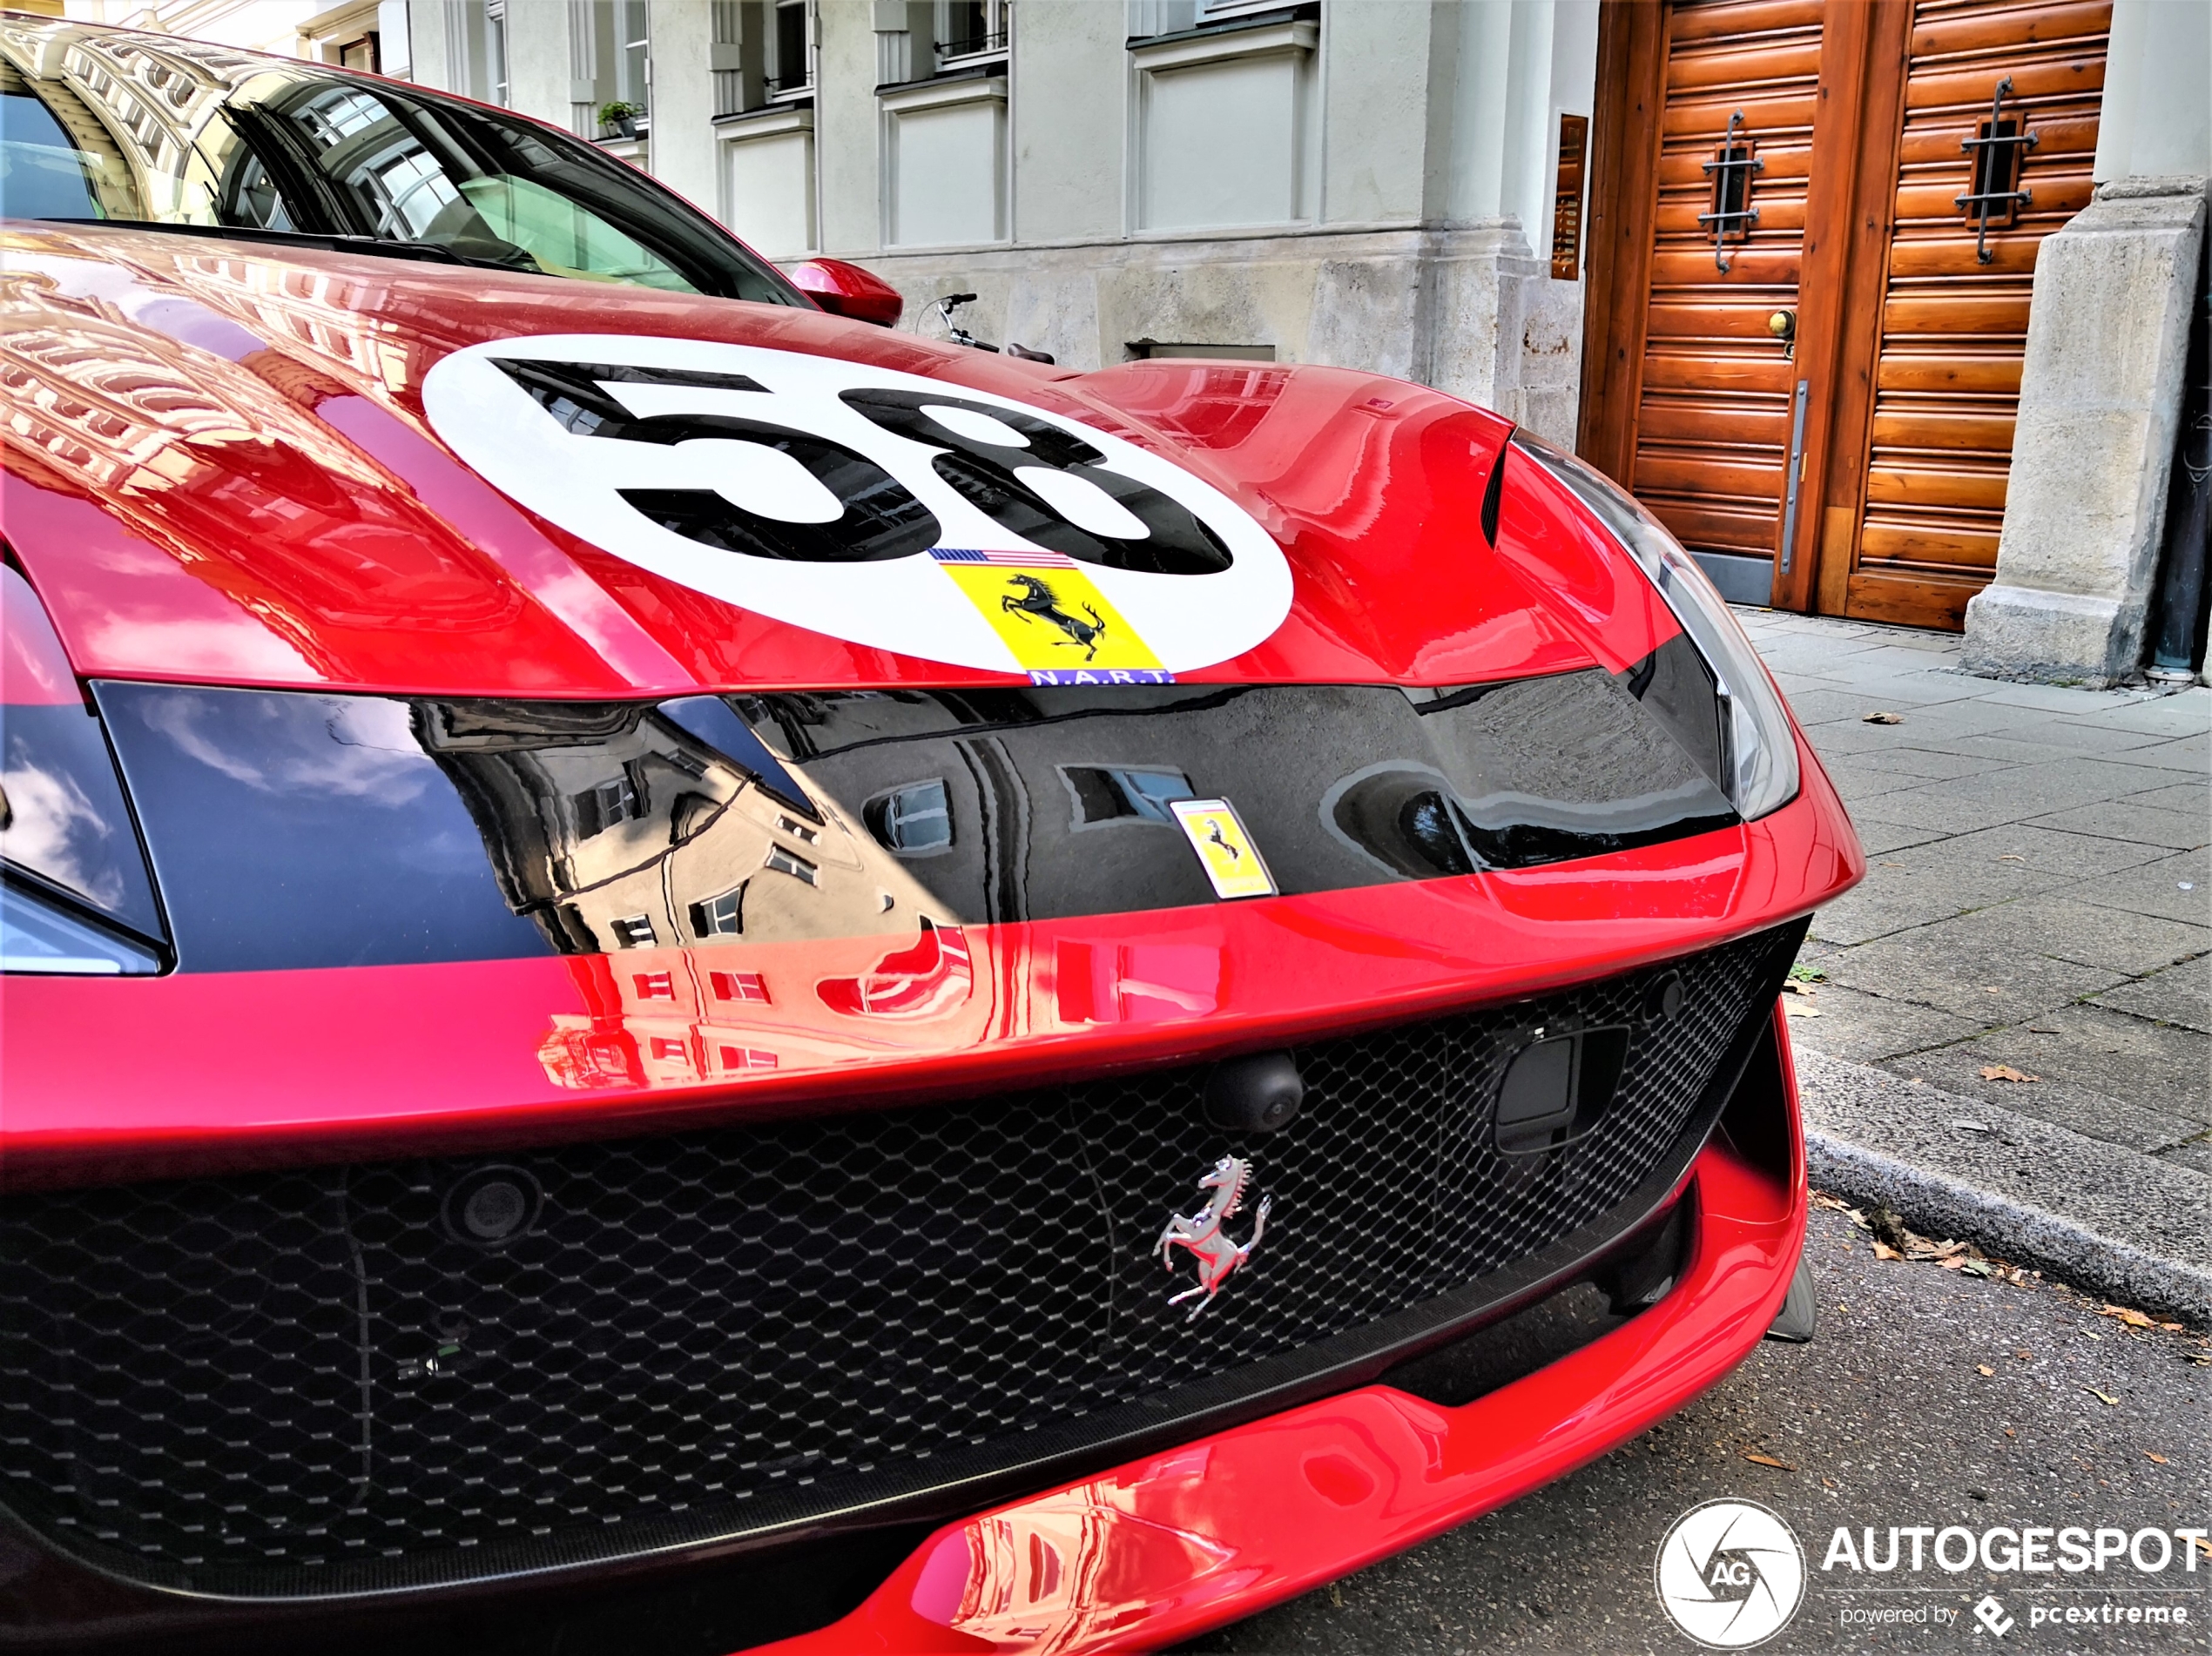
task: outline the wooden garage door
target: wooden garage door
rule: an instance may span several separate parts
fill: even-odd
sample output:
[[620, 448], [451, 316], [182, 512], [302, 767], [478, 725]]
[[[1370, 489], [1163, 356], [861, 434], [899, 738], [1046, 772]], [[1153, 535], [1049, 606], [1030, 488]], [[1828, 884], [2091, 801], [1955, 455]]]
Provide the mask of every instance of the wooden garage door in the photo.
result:
[[[1766, 599], [1790, 432], [1792, 368], [1769, 324], [1776, 312], [1797, 312], [1821, 47], [1822, 8], [1817, 0], [1704, 0], [1667, 9], [1663, 96], [1657, 127], [1653, 243], [1629, 479], [1631, 488], [1691, 550], [1703, 554], [1732, 595]], [[1724, 168], [1745, 180], [1737, 189], [1716, 184]], [[1755, 212], [1756, 221], [1730, 222], [1717, 214]]]
[[[1992, 577], [2001, 524], [2037, 244], [2089, 202], [2110, 3], [2008, 3], [1989, 0], [1920, 0], [1876, 46], [1876, 65], [1903, 59], [1880, 130], [1887, 149], [1867, 156], [1888, 197], [1887, 223], [1862, 236], [1852, 262], [1884, 273], [1845, 320], [1842, 383], [1871, 386], [1858, 408], [1839, 408], [1838, 432], [1864, 460], [1856, 500], [1830, 506], [1824, 526], [1820, 609], [1856, 616], [1957, 629], [1968, 598]], [[1975, 206], [1958, 204], [1978, 187], [1974, 153], [1964, 140], [2026, 136], [2016, 178], [2001, 164], [1979, 178], [1984, 187], [2025, 190], [2028, 202], [1991, 205], [1985, 234]], [[1878, 95], [1869, 101], [1870, 126], [1883, 111]]]

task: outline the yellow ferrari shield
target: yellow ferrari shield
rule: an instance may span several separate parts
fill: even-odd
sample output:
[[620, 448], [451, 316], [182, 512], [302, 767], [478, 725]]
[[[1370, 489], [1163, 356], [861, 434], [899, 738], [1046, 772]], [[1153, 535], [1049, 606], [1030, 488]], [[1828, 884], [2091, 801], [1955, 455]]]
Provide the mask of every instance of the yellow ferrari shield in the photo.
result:
[[1034, 566], [1013, 564], [1010, 555], [995, 555], [990, 562], [970, 562], [938, 553], [939, 565], [971, 601], [1025, 670], [1143, 670], [1161, 667], [1156, 656], [1072, 560], [1040, 561]]
[[1169, 805], [1198, 857], [1218, 898], [1230, 899], [1274, 895], [1277, 888], [1261, 857], [1231, 804], [1224, 798], [1175, 801]]

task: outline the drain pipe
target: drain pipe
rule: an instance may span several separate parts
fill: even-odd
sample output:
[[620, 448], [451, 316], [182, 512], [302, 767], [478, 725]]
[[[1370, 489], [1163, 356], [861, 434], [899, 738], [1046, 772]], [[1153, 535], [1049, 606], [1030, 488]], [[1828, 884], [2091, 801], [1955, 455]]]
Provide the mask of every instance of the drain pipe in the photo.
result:
[[2208, 540], [2212, 540], [2212, 284], [2206, 279], [2212, 268], [2212, 235], [2208, 235], [2190, 333], [2182, 390], [2182, 403], [2168, 489], [2148, 677], [2154, 683], [2184, 684], [2192, 682], [2205, 663], [2208, 611], [2212, 609], [2212, 591], [2208, 591]]

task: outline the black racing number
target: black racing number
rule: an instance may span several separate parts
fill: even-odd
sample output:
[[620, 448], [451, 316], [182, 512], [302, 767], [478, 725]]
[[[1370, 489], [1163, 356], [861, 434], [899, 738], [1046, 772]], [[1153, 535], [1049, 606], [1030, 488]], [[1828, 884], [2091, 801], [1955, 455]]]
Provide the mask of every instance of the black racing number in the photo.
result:
[[774, 449], [797, 461], [844, 507], [841, 517], [823, 524], [790, 522], [746, 509], [709, 488], [618, 488], [620, 496], [651, 522], [698, 543], [748, 555], [799, 562], [849, 563], [893, 560], [924, 552], [939, 542], [941, 528], [934, 515], [900, 482], [868, 457], [836, 441], [765, 421], [720, 414], [636, 416], [602, 387], [605, 382], [637, 383], [765, 393], [767, 388], [745, 375], [619, 365], [493, 359], [508, 377], [571, 433], [583, 436], [671, 446], [699, 439], [734, 440]]
[[[841, 393], [843, 402], [885, 430], [940, 450], [932, 461], [940, 477], [1000, 526], [1040, 546], [1085, 562], [1138, 572], [1184, 576], [1217, 573], [1231, 568], [1231, 554], [1221, 538], [1187, 507], [1146, 484], [1103, 468], [1104, 454], [1078, 436], [1039, 418], [1011, 409], [931, 393], [861, 389]], [[1144, 526], [1143, 537], [1120, 537], [1077, 526], [1021, 478], [1022, 471], [1039, 468], [1066, 473], [1097, 488]], [[924, 411], [933, 406], [973, 413], [1015, 430], [1027, 446], [988, 442], [945, 427]]]

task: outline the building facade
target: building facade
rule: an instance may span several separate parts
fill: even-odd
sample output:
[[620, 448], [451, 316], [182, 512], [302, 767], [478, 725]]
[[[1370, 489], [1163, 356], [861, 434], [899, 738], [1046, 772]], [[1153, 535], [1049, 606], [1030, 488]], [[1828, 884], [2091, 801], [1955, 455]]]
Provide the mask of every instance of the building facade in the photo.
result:
[[556, 121], [652, 172], [783, 263], [821, 254], [863, 262], [900, 287], [910, 327], [942, 333], [932, 300], [973, 293], [963, 325], [1084, 370], [1156, 354], [1352, 365], [1434, 383], [1568, 443], [1637, 492], [1738, 601], [1966, 631], [1980, 670], [2098, 683], [2202, 657], [2203, 586], [2167, 578], [2202, 555], [2207, 454], [2187, 361], [2206, 310], [2206, 185], [2212, 158], [2212, 0], [1327, 0], [1288, 6], [1256, 0], [407, 0], [408, 73]]
[[978, 295], [960, 320], [984, 340], [1018, 342], [1082, 369], [1163, 353], [1357, 365], [1439, 384], [1571, 440], [1580, 334], [1579, 215], [1554, 212], [1561, 130], [1568, 136], [1570, 185], [1591, 99], [1598, 0], [1372, 0], [1285, 7], [1226, 0], [413, 0], [413, 76], [550, 118], [634, 160], [781, 262], [821, 253], [865, 262], [907, 295], [907, 326], [943, 329], [927, 306], [953, 291]]

